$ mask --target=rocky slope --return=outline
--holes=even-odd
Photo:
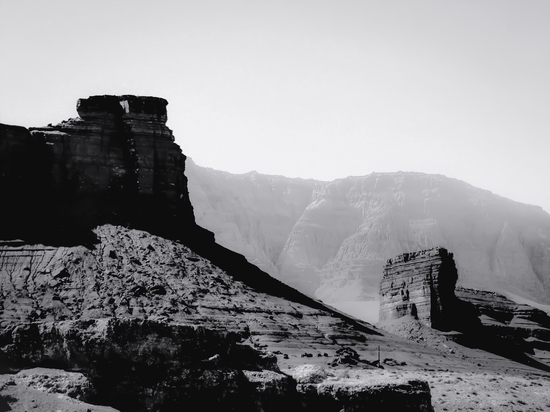
[[[319,404],[331,405],[329,410],[379,409],[398,398],[401,409],[431,411],[429,387],[424,382],[404,381],[398,385],[381,385],[343,379],[328,383],[321,381],[300,386],[292,376],[280,372],[276,362],[289,368],[308,362],[372,368],[367,360],[375,358],[376,347],[390,353],[396,346],[409,353],[411,349],[388,338],[368,324],[350,318],[302,294],[265,274],[240,256],[216,244],[209,232],[196,226],[187,194],[183,155],[166,126],[166,100],[128,96],[97,96],[78,101],[79,117],[57,125],[29,130],[12,126],[0,126],[1,193],[14,202],[2,202],[2,212],[11,218],[0,229],[0,372],[14,372],[27,367],[55,367],[83,373],[93,387],[89,399],[125,410],[173,410],[185,405],[196,405],[197,410],[311,410]],[[0,389],[0,407],[22,404],[11,398],[10,381],[20,388],[18,375],[12,375]]]
[[[97,394],[87,400],[117,407],[121,410],[172,410],[184,400],[209,398],[197,404],[214,408],[231,405],[242,410],[312,410],[313,406],[331,399],[330,393],[339,393],[330,402],[335,411],[348,407],[368,406],[376,410],[376,402],[386,402],[400,393],[400,402],[412,410],[429,410],[429,389],[423,384],[404,381],[394,388],[390,386],[339,380],[300,387],[292,378],[278,370],[277,363],[291,367],[306,362],[370,365],[363,360],[375,360],[377,345],[387,354],[400,346],[369,325],[351,320],[320,305],[316,308],[254,289],[195,253],[183,244],[141,231],[104,224],[94,230],[99,242],[92,248],[81,246],[56,247],[11,243],[0,246],[1,288],[2,297],[0,347],[1,363],[12,367],[53,366],[83,373],[89,378]],[[210,385],[219,381],[227,386],[223,398]],[[351,360],[340,355],[343,348],[351,348],[358,358]],[[310,392],[319,386],[318,396]],[[414,397],[406,401],[408,390]]]
[[[399,254],[440,246],[454,252],[460,285],[485,289],[497,288],[512,291],[547,303],[550,290],[550,215],[539,207],[522,204],[498,196],[460,181],[442,176],[408,172],[376,173],[361,177],[350,177],[329,182],[304,181],[256,174],[235,175],[203,168],[189,163],[190,195],[199,224],[213,231],[224,246],[239,251],[275,276],[305,292],[329,302],[377,299],[383,266],[386,260]],[[273,227],[260,224],[272,215],[285,222],[274,232]],[[283,191],[283,196],[272,189],[275,181],[282,188],[293,188],[298,186],[302,189]],[[213,193],[231,194],[217,197]],[[277,210],[273,212],[272,204],[277,204]]]

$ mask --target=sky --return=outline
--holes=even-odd
[[[77,98],[108,94],[128,94],[163,97],[168,100],[168,123],[184,153],[200,165],[237,174],[255,170],[261,173],[325,180],[382,172],[411,171],[441,174],[464,181],[510,199],[540,206],[550,213],[550,1],[544,0],[332,0],[194,0],[190,1],[94,0],[0,0],[0,123],[37,127],[75,117]]]

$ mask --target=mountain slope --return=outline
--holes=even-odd
[[[316,182],[253,174],[235,175],[203,168],[188,162],[189,190],[198,224],[214,232],[218,240],[227,247],[238,251],[273,275],[304,292],[329,302],[342,302],[360,300],[377,300],[383,265],[387,259],[401,253],[442,246],[454,253],[459,273],[459,284],[476,288],[505,290],[549,303],[550,289],[550,215],[539,207],[518,203],[445,176],[409,172],[377,173],[361,177],[350,177],[329,182]],[[289,192],[282,196],[268,189],[274,178],[287,187],[300,184],[302,188],[299,199]],[[277,212],[285,221],[274,234],[271,228],[258,223],[272,216],[272,209],[263,205],[279,204]],[[214,186],[218,193],[231,193],[232,201],[220,195],[214,205],[208,194]],[[272,247],[267,254],[266,246],[275,240],[279,248],[286,233],[284,246],[276,258]],[[303,205],[307,198],[307,204],[296,219],[298,208],[290,208],[291,203]],[[247,201],[235,204],[241,198]],[[227,235],[230,226],[232,235]]]

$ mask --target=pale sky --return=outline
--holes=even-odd
[[[550,213],[550,2],[546,0],[376,0],[291,0],[95,1],[73,0],[0,0],[0,123],[40,126],[77,116],[75,107],[77,98],[105,94],[128,94],[158,96],[168,99],[168,124],[185,153],[200,165],[239,174],[253,170],[263,173],[326,180],[375,172],[411,171],[444,174],[517,201],[538,205]]]

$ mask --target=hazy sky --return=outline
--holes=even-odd
[[[550,1],[418,0],[251,1],[231,0],[162,1],[0,0],[0,123],[41,126],[76,116],[76,99],[98,94],[129,94],[159,96],[168,99],[168,123],[183,151],[200,165],[236,173],[251,171],[324,180],[383,171],[414,171],[445,174],[517,201],[539,205],[550,211]]]

